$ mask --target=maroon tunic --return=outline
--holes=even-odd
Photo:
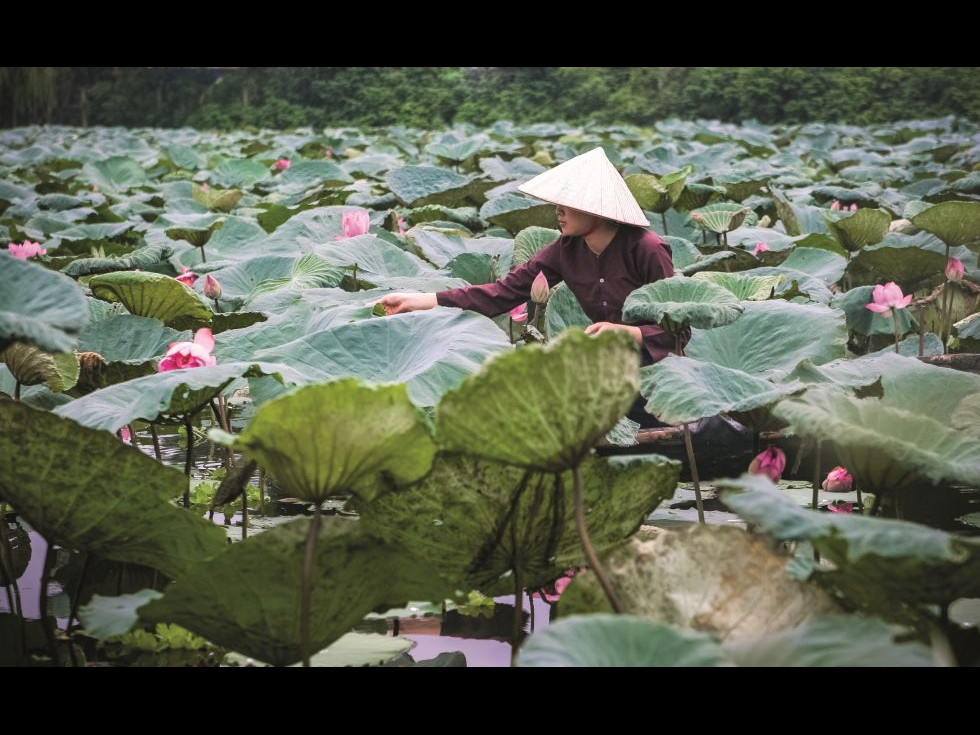
[[[544,273],[551,288],[563,279],[581,305],[584,312],[594,322],[621,323],[622,308],[626,297],[640,286],[675,275],[669,247],[656,233],[636,227],[621,225],[617,233],[602,254],[597,256],[589,249],[582,237],[564,236],[540,250],[531,259],[492,284],[478,285],[438,292],[436,296],[438,304],[472,310],[490,317],[504,313],[529,299],[532,281],[539,272]],[[675,346],[675,337],[654,324],[637,324],[642,333],[644,346],[643,365],[661,361]]]

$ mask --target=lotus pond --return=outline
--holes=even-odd
[[[664,121],[651,128],[496,124],[489,128],[201,132],[188,129],[18,128],[0,137],[0,311],[0,660],[6,665],[471,665],[488,662],[479,646],[430,646],[436,633],[510,641],[516,665],[904,665],[972,665],[980,659],[976,609],[980,591],[980,306],[980,136],[973,122],[944,118],[865,128],[835,125],[774,126]],[[494,281],[557,237],[553,207],[522,196],[519,183],[599,144],[621,170],[652,225],[670,243],[677,276],[637,289],[625,304],[623,321],[693,330],[688,345],[654,366],[642,367],[634,343],[617,332],[585,336],[588,319],[563,284],[525,322],[444,308],[383,317],[373,304],[391,290],[428,292]],[[710,443],[668,459],[626,415],[639,393],[649,414],[685,433],[709,416],[736,422],[762,459],[708,472]],[[670,501],[689,497],[694,508],[681,511]]]

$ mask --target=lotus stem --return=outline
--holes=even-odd
[[[622,614],[622,607],[595,552],[585,524],[584,495],[579,465],[572,468],[573,475],[575,516],[580,539],[587,560],[598,580],[615,614]]]
[[[14,399],[18,401],[21,399],[21,382],[17,379],[15,386]]]
[[[48,617],[48,583],[55,556],[54,544],[49,542],[46,548],[39,586],[39,612],[42,628],[49,648],[53,663],[57,665],[58,660],[57,651],[57,643],[51,623]]]
[[[529,603],[530,609],[529,629],[532,634],[535,629],[535,616],[534,601],[533,594],[531,590],[527,590],[527,595]]]
[[[515,589],[514,612],[512,626],[511,653],[511,668],[516,666],[517,657],[523,625],[523,597],[524,593],[523,582],[523,577],[519,565],[515,565],[513,570],[514,572],[514,585]]]
[[[822,443],[820,439],[815,439],[814,464],[812,486],[812,510],[817,511],[819,507],[819,500],[821,453]],[[813,557],[815,562],[820,562],[820,557],[819,552],[815,545],[813,548]]]
[[[9,533],[6,519],[0,515],[0,559],[2,559],[5,574],[8,581],[8,589],[12,588],[13,594],[8,591],[8,600],[10,607],[12,613],[18,616],[23,620],[19,588],[14,571],[12,558],[12,548],[10,544]]]
[[[357,263],[354,263],[353,266],[352,278],[354,287],[354,292],[359,291],[359,287],[357,279]]]
[[[684,440],[690,466],[693,485],[695,491],[698,520],[701,525],[706,523],[704,515],[703,502],[699,481],[699,477],[690,431],[689,424],[685,422],[683,425],[683,432]]]
[[[83,560],[77,583],[75,588],[66,628],[66,632],[68,636],[68,647],[73,667],[78,667],[78,661],[74,650],[72,621],[77,618],[78,610],[80,603],[80,596],[85,577],[89,567],[90,553],[82,552]]]
[[[246,482],[246,486],[242,491],[242,538],[243,540],[247,539],[248,516],[247,493],[247,480]]]
[[[898,314],[897,311],[893,314],[894,319],[895,343],[895,350],[896,354],[900,354],[899,343],[900,340],[899,335]]]
[[[216,298],[214,299],[213,300],[215,305],[214,309],[215,313],[222,313],[221,308],[219,302],[217,298]]]
[[[266,472],[264,468],[259,469],[260,514],[265,516],[265,510],[264,501],[266,482]]]
[[[864,514],[864,509],[861,491],[855,479],[853,483],[856,494],[856,501],[858,506],[860,506],[862,515]]]
[[[310,524],[305,551],[303,573],[301,596],[300,625],[300,642],[303,667],[310,667],[310,624],[311,604],[316,541],[321,523],[321,503],[317,501],[314,514]]]
[[[151,422],[149,426],[152,439],[155,457],[158,461],[162,462],[162,456],[156,424]]]
[[[201,250],[202,258],[202,263],[206,263],[206,260],[205,247],[202,245],[200,249]]]
[[[925,311],[925,305],[921,303],[919,305],[919,346],[918,357],[924,357],[925,327],[925,321],[924,317]]]
[[[194,442],[194,434],[191,419],[189,414],[185,414],[184,418],[187,438],[187,443],[185,463],[185,474],[187,477],[187,483],[184,494],[184,508],[190,508],[190,487],[191,479],[192,457]]]
[[[666,214],[667,213],[663,212],[661,214],[664,233],[665,236],[669,235],[668,231],[668,227],[666,218]]]

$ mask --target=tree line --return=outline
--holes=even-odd
[[[980,67],[1,67],[0,72],[0,127],[34,124],[113,125],[132,127],[192,127],[225,130],[250,126],[271,128],[403,125],[439,129],[462,121],[487,126],[496,121],[649,124],[664,118],[709,119],[737,122],[753,119],[765,123],[837,122],[859,125],[954,115],[980,121]]]

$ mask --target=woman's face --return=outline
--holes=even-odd
[[[586,233],[593,231],[601,218],[595,216],[584,212],[561,205],[556,205],[556,214],[559,228],[564,236],[580,236]]]

